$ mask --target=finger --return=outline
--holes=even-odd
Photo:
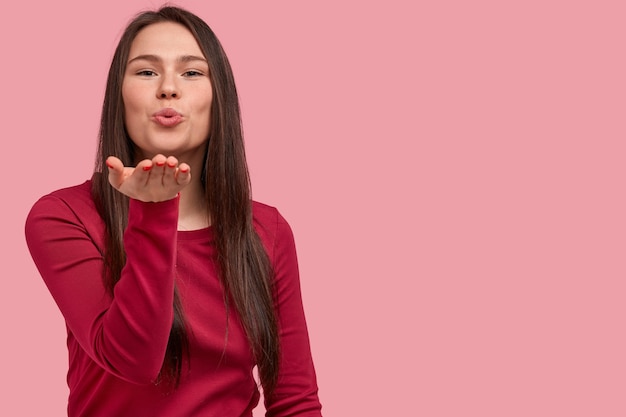
[[[133,173],[133,174],[137,180],[137,184],[145,184],[149,181],[154,165],[152,161],[148,159],[144,159],[137,164],[136,168]]]
[[[109,156],[106,160],[105,162],[108,168],[117,168],[122,169],[123,165],[122,161],[118,158],[114,156]]]
[[[178,161],[175,157],[171,156],[166,159],[166,166],[163,179],[163,183],[166,185],[172,184],[172,185],[176,183],[175,178],[175,174],[177,170]]]
[[[105,162],[108,169],[108,178],[109,182],[114,188],[118,189],[124,179],[124,166],[121,160],[114,156],[109,156]]]
[[[153,164],[148,181],[154,184],[163,184],[163,177],[165,170],[166,162],[166,158],[163,154],[159,154],[152,158],[152,162]]]
[[[177,184],[181,185],[185,185],[189,184],[191,180],[191,176],[190,167],[187,163],[183,163],[181,164],[180,164],[176,172],[176,180]]]
[[[169,156],[166,160],[167,165],[170,167],[176,167],[178,166],[178,162],[177,158],[173,156]]]
[[[154,164],[160,167],[165,165],[165,163],[167,159],[164,155],[160,154],[156,154],[152,159],[153,164]]]

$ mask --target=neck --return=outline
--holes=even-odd
[[[196,230],[208,227],[210,224],[210,219],[204,189],[201,182],[201,176],[204,163],[204,157],[206,150],[197,149],[188,154],[182,155],[177,155],[179,162],[186,162],[191,168],[191,182],[180,192],[179,209],[178,230]]]
[[[201,181],[201,173],[202,169],[200,164],[196,164],[197,168],[192,167],[192,181],[180,192],[179,209],[178,230],[196,230],[208,227],[210,225],[210,221],[205,194]]]

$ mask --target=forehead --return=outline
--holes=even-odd
[[[204,56],[196,40],[188,29],[180,24],[172,22],[158,22],[150,25],[139,31],[131,45],[129,53],[129,60],[135,56],[147,54],[165,57],[171,56],[190,55],[195,55]]]

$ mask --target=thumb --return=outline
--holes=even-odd
[[[114,156],[109,156],[106,160],[106,164],[108,168],[108,179],[110,184],[117,190],[123,181],[124,171],[124,166],[121,160]]]

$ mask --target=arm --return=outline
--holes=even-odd
[[[130,198],[128,225],[123,237],[127,260],[112,297],[106,292],[102,282],[104,264],[101,250],[105,227],[92,204],[85,205],[85,196],[69,192],[63,192],[45,197],[38,201],[30,212],[26,225],[26,238],[32,256],[47,286],[65,318],[68,327],[84,351],[102,368],[123,379],[138,383],[150,383],[157,377],[163,362],[173,318],[173,292],[175,269],[176,234],[178,215],[178,192],[190,182],[189,166],[185,164],[178,165],[177,159],[158,154],[151,160],[140,161],[136,168],[124,167],[119,158],[109,157],[106,162],[109,169],[109,181],[113,187]]]
[[[277,305],[281,347],[281,357],[279,378],[277,387],[273,396],[265,399],[266,417],[283,417],[292,416],[321,417],[321,406],[317,395],[318,390],[302,302],[296,251],[293,235],[289,226],[281,215],[277,213],[277,226],[273,254],[273,264],[275,277]]]
[[[150,383],[155,379],[162,365],[173,317],[173,292],[178,198],[154,204],[131,200],[128,227],[124,235],[127,262],[112,298],[106,293],[102,282],[103,260],[92,225],[83,223],[85,216],[76,213],[66,199],[51,195],[40,199],[31,210],[26,223],[26,239],[34,261],[66,321],[68,327],[87,354],[104,369],[121,378],[136,383]]]

